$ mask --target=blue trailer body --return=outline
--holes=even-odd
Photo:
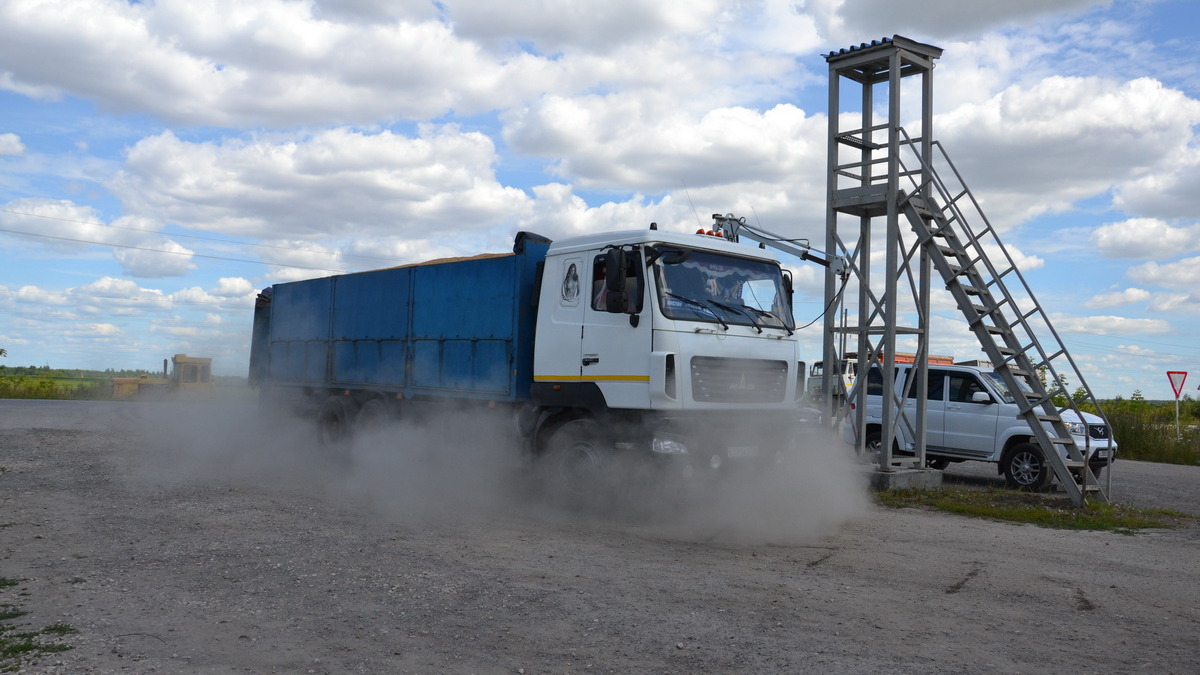
[[[539,263],[544,261],[549,242],[536,235],[517,237],[514,253],[400,267],[274,285],[257,307],[251,357],[251,380],[280,387],[369,390],[410,398],[433,397],[517,401],[529,400],[532,377]]]

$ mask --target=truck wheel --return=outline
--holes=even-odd
[[[320,406],[317,417],[319,438],[323,446],[330,447],[337,447],[348,442],[352,434],[351,423],[357,412],[357,406],[352,399],[344,396],[329,396]]]
[[[380,429],[393,419],[393,410],[388,401],[380,398],[373,398],[363,403],[357,413],[354,424],[359,431],[376,431]]]
[[[597,424],[591,419],[578,419],[566,423],[554,432],[542,457],[542,475],[551,494],[572,505],[594,504],[603,499],[606,483],[606,473],[609,468],[611,448],[606,446]]]
[[[1051,473],[1041,448],[1037,445],[1029,443],[1024,443],[1014,447],[1008,454],[1004,462],[1003,470],[1008,486],[1015,489],[1042,491],[1049,487],[1051,480]]]

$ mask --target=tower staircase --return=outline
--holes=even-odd
[[[900,209],[916,236],[916,244],[925,251],[996,371],[1016,398],[1021,415],[1030,426],[1045,467],[1049,466],[1074,503],[1080,504],[1089,498],[1107,502],[1107,493],[1089,468],[1088,460],[1094,452],[1109,452],[1091,447],[1093,438],[1106,441],[1110,426],[1085,424],[1081,403],[1100,414],[1100,405],[1086,384],[1083,375],[1012,257],[940,143],[932,141],[934,163],[923,159],[919,139],[915,142],[900,128],[900,176],[910,184],[898,194]],[[1079,423],[1075,430],[1084,440],[1082,447],[1071,434],[1072,423],[1066,417],[1069,411]],[[1078,383],[1078,400],[1066,389],[1070,382]],[[933,165],[948,169],[948,181]],[[1111,488],[1111,471],[1103,473]],[[1105,466],[1112,460],[1105,455]]]

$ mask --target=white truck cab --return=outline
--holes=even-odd
[[[1000,375],[989,369],[964,365],[929,365],[928,370],[928,399],[926,413],[926,463],[935,468],[943,468],[951,462],[974,460],[996,463],[998,471],[1013,488],[1036,489],[1048,486],[1053,473],[1027,423],[1019,414],[1017,398],[1033,393],[1028,390],[1011,392]],[[1085,454],[1092,472],[1097,475],[1116,458],[1118,446],[1101,418],[1084,412],[1082,421],[1069,409],[1062,414],[1077,447]],[[868,452],[878,453],[882,442],[882,374],[878,367],[871,367],[865,379],[860,378],[854,387],[867,386],[866,410],[855,409],[856,390],[850,394],[851,411],[843,427],[843,441],[855,444],[856,415],[866,415],[865,437],[862,447]],[[916,447],[912,422],[915,409],[915,386],[905,386],[913,369],[913,363],[898,364],[895,379],[897,393],[908,392],[904,407],[907,424],[902,421],[897,427],[894,453],[914,455]]]
[[[532,397],[542,415],[555,415],[567,420],[587,416],[622,445],[640,445],[660,455],[683,455],[706,466],[717,466],[732,456],[777,453],[785,444],[789,431],[778,421],[793,418],[803,391],[804,364],[800,360],[791,307],[791,280],[771,251],[728,241],[720,236],[639,230],[588,235],[553,242],[546,255],[538,304]]]

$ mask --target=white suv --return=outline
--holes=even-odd
[[[987,369],[963,365],[928,365],[928,403],[926,411],[926,456],[929,467],[943,469],[951,462],[974,460],[996,463],[1011,488],[1043,489],[1051,483],[1053,473],[1027,423],[1019,414],[1016,399],[999,374]],[[1117,445],[1101,418],[1084,412],[1082,422],[1071,410],[1062,412],[1063,419],[1081,452],[1089,452],[1088,465],[1097,477],[1104,467],[1116,459]],[[879,453],[882,435],[882,374],[878,367],[872,367],[867,378],[866,429],[864,447],[867,453]],[[912,455],[915,451],[912,424],[915,408],[915,382],[906,400],[905,411],[910,424],[898,424],[894,453]],[[851,413],[843,426],[843,440],[853,445],[855,441],[854,407],[856,392],[849,395]],[[913,364],[897,364],[896,391],[902,393]],[[1017,396],[1032,395],[1024,386]],[[860,378],[855,388],[864,381]]]

